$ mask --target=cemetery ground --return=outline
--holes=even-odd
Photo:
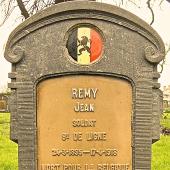
[[[10,114],[8,113],[0,113],[0,170],[18,170],[17,163],[18,160],[17,155],[17,144],[9,140],[9,132]],[[170,170],[170,135],[161,135],[161,140],[152,145],[152,170]],[[170,129],[170,113],[164,113],[163,117],[161,120],[161,124],[165,127]]]
[[[17,144],[9,140],[9,137],[10,115],[9,113],[0,113],[0,170],[18,170],[17,163]]]

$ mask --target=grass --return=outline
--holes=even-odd
[[[8,113],[0,113],[0,170],[17,170],[18,168],[17,163],[18,165],[17,150],[17,144],[13,143],[15,142],[10,141],[9,136],[9,124],[10,114]]]
[[[162,116],[161,121],[161,125],[166,128],[170,129],[170,113],[164,113]]]
[[[170,170],[170,136],[167,136],[161,135],[161,139],[159,141],[152,145],[152,170]],[[161,123],[162,127],[170,129],[170,113],[164,113],[161,118]]]
[[[164,136],[162,135],[160,140],[154,144],[152,146],[152,170],[170,170],[170,136]]]
[[[10,114],[8,113],[0,113],[0,170],[18,170],[18,161],[17,152],[18,154],[17,144],[9,140],[9,124]],[[161,139],[161,140],[152,145],[152,170],[170,170],[170,136],[163,136],[162,134]],[[163,114],[166,115],[166,119],[164,116],[161,121],[161,124],[166,127],[170,127],[170,113],[168,114]]]

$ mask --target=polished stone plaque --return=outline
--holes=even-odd
[[[38,137],[38,170],[132,170],[132,132],[131,128],[132,110],[132,89],[131,85],[128,81],[118,78],[103,76],[93,76],[77,75],[75,76],[67,76],[48,79],[40,82],[37,88],[37,115]]]

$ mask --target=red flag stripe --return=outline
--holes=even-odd
[[[103,46],[101,37],[99,33],[92,29],[91,29],[90,33],[90,37],[91,41],[90,50],[91,54],[90,55],[90,62],[92,62],[99,58],[101,54],[102,50],[102,46]]]

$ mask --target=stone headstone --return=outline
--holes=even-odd
[[[24,22],[12,32],[7,43],[5,54],[5,58],[12,63],[12,72],[8,74],[12,81],[9,85],[12,91],[10,107],[11,111],[11,139],[19,144],[19,170],[115,170],[151,170],[151,144],[159,139],[159,117],[162,110],[162,93],[159,89],[160,85],[157,81],[160,75],[157,71],[157,64],[163,59],[165,54],[163,42],[157,33],[146,23],[134,15],[124,10],[114,6],[95,2],[77,2],[59,3],[58,4],[38,13]]]

